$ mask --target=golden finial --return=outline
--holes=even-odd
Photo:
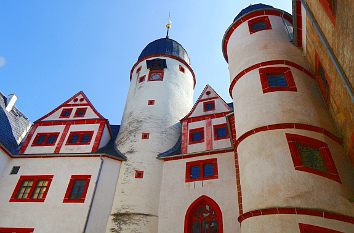
[[[166,38],[169,38],[169,31],[172,25],[172,22],[170,18],[170,13],[169,11],[168,23],[166,25],[167,31]]]

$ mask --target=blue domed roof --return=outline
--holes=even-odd
[[[186,51],[182,46],[182,45],[177,42],[174,40],[167,38],[162,38],[154,41],[150,43],[144,48],[139,57],[139,61],[145,57],[161,54],[175,56],[184,60],[187,64],[191,64],[190,63],[189,57]]]
[[[242,10],[239,14],[235,17],[234,22],[236,21],[243,16],[253,11],[264,9],[268,9],[275,8],[269,5],[261,4],[253,4],[255,5],[251,5]]]

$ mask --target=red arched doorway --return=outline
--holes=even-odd
[[[220,209],[217,203],[214,200],[204,195],[194,201],[190,206],[187,211],[185,216],[185,220],[184,233],[223,233],[222,214]]]

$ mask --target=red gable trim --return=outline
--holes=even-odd
[[[184,64],[190,71],[193,77],[194,84],[193,86],[193,90],[196,84],[196,80],[194,72],[190,66],[190,65],[180,58],[175,56],[163,54],[156,54],[154,55],[148,56],[141,59],[136,62],[133,66],[130,73],[130,81],[132,78],[133,71],[137,65],[141,62],[150,58],[157,57],[166,57],[174,59]]]
[[[92,147],[92,152],[96,152],[99,148],[100,143],[101,141],[105,126],[106,125],[105,122],[101,122],[99,126],[99,127],[96,137],[93,148]]]
[[[13,159],[39,159],[37,158],[41,159],[60,158],[100,158],[98,157],[108,158],[113,160],[122,161],[122,159],[117,158],[108,154],[91,154],[87,153],[89,154],[71,154],[73,155],[67,154],[53,154],[47,155],[49,154],[41,155],[29,155],[27,154],[19,156],[12,156]]]
[[[83,91],[80,91],[72,97],[70,98],[62,104],[60,105],[56,108],[47,114],[36,121],[34,122],[38,122],[41,121],[51,115],[62,107],[69,106],[90,106],[97,116],[101,119],[105,119],[94,107],[87,97],[84,93]],[[71,100],[80,95],[80,93],[87,102],[87,104],[68,104]]]

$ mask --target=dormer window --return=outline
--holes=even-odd
[[[87,109],[88,108],[77,108],[75,112],[74,118],[75,117],[84,117],[86,113]]]
[[[69,136],[66,144],[69,145],[86,145],[90,144],[93,135],[93,131],[74,131],[76,132],[71,132]]]
[[[60,118],[69,118],[73,109],[71,108],[64,108],[61,113],[60,116]]]
[[[208,102],[204,102],[203,105],[204,112],[211,111],[215,110],[215,101],[206,101]]]
[[[59,132],[55,132],[57,133],[38,133],[35,138],[32,144],[32,146],[53,146],[56,142],[59,135]]]
[[[204,142],[204,129],[202,126],[201,128],[191,129],[189,132],[189,144],[194,144]]]
[[[218,140],[225,139],[229,138],[229,134],[228,129],[226,123],[224,124],[214,125],[214,140]]]

